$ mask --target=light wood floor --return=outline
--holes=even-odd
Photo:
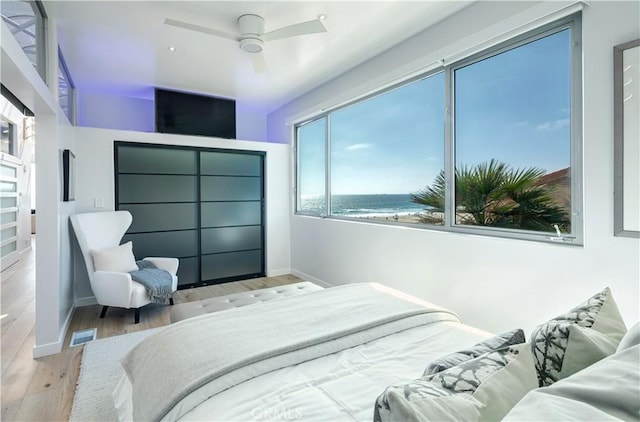
[[[61,353],[37,359],[32,358],[35,334],[35,240],[32,250],[24,255],[20,261],[0,273],[1,287],[0,295],[1,333],[1,387],[0,402],[2,406],[0,421],[66,421],[69,417],[83,350],[83,346],[69,348],[71,333],[77,330],[96,327],[98,339],[161,326],[169,324],[169,307],[151,304],[141,309],[140,324],[133,324],[134,311],[110,307],[104,319],[98,319],[101,307],[96,305],[76,309]],[[174,296],[175,304],[238,292],[298,282],[302,280],[292,275],[261,278],[177,291]]]

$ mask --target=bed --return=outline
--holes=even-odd
[[[466,325],[451,311],[376,283],[357,283],[196,317],[175,323],[136,346],[123,361],[123,375],[113,395],[120,420],[248,421],[253,420],[353,421],[430,420],[501,420],[527,393],[536,389],[539,381],[529,343],[503,343],[504,338]],[[437,377],[450,381],[455,378],[455,388],[443,389],[432,384]],[[487,345],[496,344],[496,338],[502,339],[499,352],[487,349]],[[427,374],[434,362],[445,362],[432,375]],[[478,366],[481,358],[491,361],[492,367]],[[623,333],[610,343],[619,343]],[[478,385],[469,393],[469,383]],[[453,391],[463,385],[466,391]]]

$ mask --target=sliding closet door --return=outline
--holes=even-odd
[[[222,279],[241,274],[251,275],[263,272],[263,228],[262,155],[239,154],[224,152],[200,152],[201,223],[201,270],[203,279]]]
[[[263,153],[115,142],[116,181],[116,208],[131,211],[134,220],[122,242],[132,240],[136,260],[149,256],[179,257],[179,288],[264,276]]]
[[[180,285],[199,283],[198,266],[198,200],[197,151],[162,147],[134,146],[119,143],[116,147],[116,199],[117,209],[130,211],[133,217],[133,222],[122,242],[132,241],[136,259],[141,259],[148,256],[175,257],[180,259],[178,276]]]

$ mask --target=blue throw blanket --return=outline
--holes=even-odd
[[[172,277],[170,273],[164,270],[159,269],[151,261],[141,260],[136,262],[139,269],[129,273],[133,280],[144,285],[152,302],[165,304],[169,303],[173,293],[172,286]]]

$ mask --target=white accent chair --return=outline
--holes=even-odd
[[[139,323],[140,307],[152,302],[145,287],[132,279],[129,273],[122,272],[96,271],[91,251],[117,247],[132,222],[132,216],[129,211],[106,211],[75,214],[71,216],[70,220],[83,255],[93,292],[98,303],[103,306],[100,318],[104,317],[109,306],[135,309],[135,323]],[[173,277],[172,290],[176,292],[178,279],[176,275],[179,263],[179,259],[173,258],[148,257],[144,259],[152,262],[158,268],[168,271]],[[173,305],[172,297],[169,304]]]

